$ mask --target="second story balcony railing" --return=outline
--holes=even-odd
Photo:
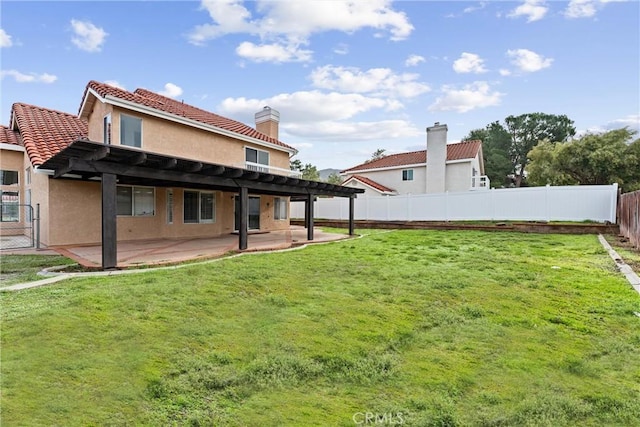
[[[238,166],[248,170],[254,171],[274,174],[298,178],[302,178],[302,173],[298,171],[276,167],[268,165],[257,163],[247,161]]]
[[[490,189],[490,179],[485,175],[476,175],[471,178],[471,190],[486,189]]]

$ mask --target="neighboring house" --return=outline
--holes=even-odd
[[[9,126],[0,128],[0,139],[2,182],[2,225],[17,225],[31,221],[18,205],[40,206],[40,240],[44,245],[53,246],[103,243],[103,253],[105,240],[120,241],[159,238],[208,237],[239,231],[241,249],[246,248],[246,231],[252,229],[266,231],[289,228],[289,200],[293,197],[311,202],[316,195],[355,197],[354,189],[302,180],[290,168],[290,158],[298,151],[278,139],[279,112],[266,107],[255,115],[256,129],[244,124],[143,89],[130,92],[92,80],[86,87],[77,116],[22,103],[13,104]]]
[[[377,160],[367,162],[342,171],[341,176],[345,177],[343,185],[365,190],[364,196],[435,193],[465,191],[489,187],[488,178],[484,175],[484,164],[481,141],[477,140],[446,144],[447,126],[436,123],[434,126],[427,128],[427,150],[418,151],[389,155]]]

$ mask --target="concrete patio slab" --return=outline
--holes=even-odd
[[[118,242],[117,251],[117,268],[166,265],[193,260],[199,260],[219,257],[232,252],[238,252],[238,234],[229,234],[213,238],[167,239],[159,239],[139,241]],[[288,230],[249,234],[248,239],[248,249],[241,252],[264,251],[283,249],[304,244],[333,241],[349,238],[346,234],[326,233],[319,229],[314,229],[314,241],[307,240],[307,230],[303,227],[293,226]],[[48,248],[74,260],[84,267],[91,268],[101,268],[102,254],[101,245],[54,247]]]

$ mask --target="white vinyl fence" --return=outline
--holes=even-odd
[[[510,220],[533,221],[577,221],[616,222],[617,184],[596,186],[560,186],[532,187],[431,194],[416,194],[392,196],[370,197],[359,196],[355,201],[355,220],[402,221],[445,221],[468,220]],[[314,219],[348,219],[349,213],[348,198],[318,198],[315,204]],[[304,218],[304,202],[291,202],[291,218]]]

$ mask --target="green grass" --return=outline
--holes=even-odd
[[[76,263],[72,260],[63,256],[51,255],[3,255],[0,261],[0,287],[6,286],[17,283],[27,282],[44,279],[36,273],[48,267],[70,265]]]
[[[618,272],[595,236],[546,235],[464,231],[405,231],[379,232],[366,230],[367,237],[288,252],[253,255],[167,271],[101,278],[78,278],[49,286],[0,295],[2,306],[2,426],[83,425],[353,426],[367,412],[412,426],[634,426],[640,418],[640,351],[640,297]]]

